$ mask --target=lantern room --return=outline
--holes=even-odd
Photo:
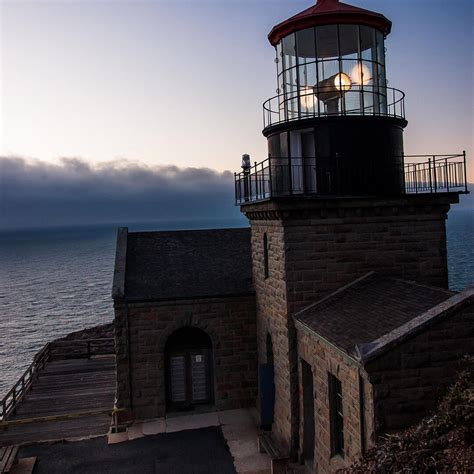
[[[276,96],[266,103],[266,127],[279,122],[308,118],[341,115],[391,115],[403,117],[401,106],[395,111],[395,102],[401,102],[403,94],[398,91],[388,90],[385,69],[385,51],[384,40],[391,28],[391,22],[381,15],[341,3],[336,0],[319,0],[316,5],[274,27],[269,35],[269,40],[276,49],[276,57],[278,84]],[[278,117],[275,106],[278,102]],[[387,110],[390,102],[391,110]],[[387,96],[392,91],[392,97]]]
[[[342,25],[324,25],[306,28],[283,37],[276,45],[277,57],[278,90],[280,105],[288,120],[315,116],[340,115],[387,115],[387,88],[385,76],[385,64],[384,37],[381,31],[364,25]]]

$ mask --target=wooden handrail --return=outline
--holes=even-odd
[[[93,355],[110,355],[115,353],[114,342],[113,338],[92,338],[88,339],[62,340],[55,341],[52,343],[51,354],[51,359],[55,359],[58,357],[62,357],[66,356],[67,358],[84,357],[90,358]],[[68,348],[68,352],[64,354],[61,353],[62,347],[60,346],[65,346]],[[94,345],[99,349],[97,350],[92,350]],[[78,351],[77,347],[81,348]]]
[[[46,422],[53,421],[60,421],[64,420],[90,416],[101,415],[101,414],[113,416],[115,415],[113,414],[124,411],[126,410],[123,408],[110,408],[112,409],[100,410],[94,410],[70,413],[48,416],[27,418],[15,420],[4,421],[0,421],[0,429],[9,427],[14,426],[26,424]]]
[[[71,357],[85,357],[89,358],[93,355],[106,355],[114,353],[114,348],[99,352],[92,352],[91,345],[97,343],[102,343],[101,346],[112,343],[113,345],[113,338],[92,338],[90,339],[80,339],[55,341],[47,344],[34,356],[33,361],[18,380],[2,399],[0,403],[0,422],[5,421],[9,414],[13,412],[31,386],[35,377],[39,376],[39,371],[43,369],[48,361],[54,358],[54,353],[58,346],[69,346],[67,347],[85,345],[86,351],[70,352]]]
[[[45,364],[50,356],[51,343],[47,343],[34,357],[33,361],[19,379],[7,393],[0,403],[0,420],[4,421],[9,414],[13,411],[30,387],[33,381],[34,376],[36,375],[40,368],[44,368]]]

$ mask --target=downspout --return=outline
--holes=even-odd
[[[367,447],[366,444],[366,436],[365,413],[365,389],[364,380],[360,372],[360,367],[359,369],[359,402],[360,424],[361,450],[362,457],[365,455]]]

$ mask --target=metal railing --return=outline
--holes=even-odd
[[[33,383],[38,377],[41,370],[45,368],[46,363],[51,360],[59,360],[71,358],[87,358],[98,355],[107,355],[114,354],[114,339],[106,338],[101,339],[67,340],[61,340],[46,344],[34,357],[33,361],[18,380],[3,398],[0,402],[0,421],[5,421],[9,414],[13,412]]]
[[[432,193],[453,192],[468,193],[467,180],[466,151],[461,154],[447,155],[407,155],[404,157],[413,160],[426,160],[422,162],[414,161],[409,163],[405,163],[405,188],[407,193]]]
[[[405,119],[405,94],[400,90],[388,87],[366,86],[357,86],[348,90],[338,92],[332,101],[322,101],[317,98],[323,96],[326,91],[310,88],[290,92],[282,93],[267,100],[263,105],[263,114],[264,128],[296,120],[311,119],[324,117],[345,116],[381,116]]]
[[[405,163],[404,158],[416,159],[425,158],[427,155],[398,157],[391,166],[380,165],[377,169],[372,163],[352,164],[350,160],[344,160],[337,156],[332,158],[298,157],[287,158],[279,157],[271,157],[255,165],[246,172],[235,173],[235,201],[236,205],[267,200],[276,197],[317,195],[326,196],[336,195],[343,196],[399,195],[417,193],[435,193],[450,192],[467,193],[466,155],[464,151],[462,154],[448,155],[431,155],[427,161]]]

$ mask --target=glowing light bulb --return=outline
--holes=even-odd
[[[351,79],[347,74],[343,73],[338,73],[334,78],[334,85],[338,91],[347,91],[351,89]]]
[[[365,65],[359,63],[353,67],[350,73],[350,76],[352,80],[352,83],[359,85],[368,85],[372,79],[372,77],[369,68]]]

